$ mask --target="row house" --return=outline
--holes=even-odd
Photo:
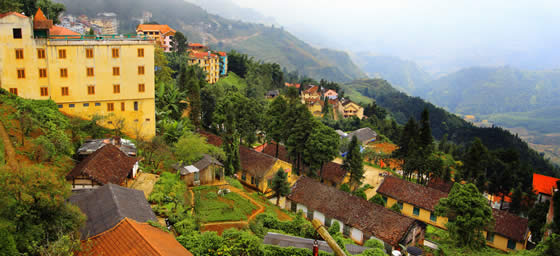
[[[295,212],[301,212],[310,220],[315,219],[319,220],[324,226],[330,227],[334,222],[338,222],[340,226],[340,232],[359,244],[361,244],[370,239],[376,239],[383,242],[387,251],[390,251],[396,248],[400,248],[400,245],[408,246],[423,243],[425,231],[425,224],[416,220],[390,210],[361,198],[340,190],[334,187],[323,184],[313,179],[306,177],[301,177],[293,186],[284,206],[285,209]]]
[[[206,81],[210,84],[214,84],[219,80],[220,74],[220,59],[217,54],[213,54],[211,51],[205,52],[190,51],[189,53],[188,66],[197,65],[206,72]]]

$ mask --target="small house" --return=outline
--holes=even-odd
[[[184,166],[178,164],[173,167],[180,173],[180,174],[183,181],[189,186],[195,186],[208,184],[212,184],[217,182],[224,181],[224,171],[223,164],[211,156],[206,154],[204,154],[202,159],[198,161],[192,165]]]
[[[121,137],[114,137],[112,138],[98,139],[86,140],[84,144],[81,145],[77,151],[77,155],[82,159],[95,152],[101,148],[105,145],[110,144],[114,145],[127,155],[134,158],[137,154],[137,149],[135,145],[132,141],[120,138]]]
[[[329,228],[334,222],[338,222],[340,226],[340,232],[344,235],[361,244],[370,239],[376,239],[382,241],[388,251],[394,248],[398,248],[401,244],[405,246],[418,244],[422,244],[424,238],[425,228],[425,224],[376,204],[338,189],[334,187],[323,184],[313,179],[302,176],[294,184],[284,206],[285,209],[295,212],[302,212],[309,220],[316,219]]]
[[[139,167],[137,158],[129,156],[112,144],[107,144],[88,156],[74,167],[66,176],[67,181],[72,184],[72,189],[74,190],[95,188],[103,185],[111,183],[119,185],[127,185],[130,179],[135,179]]]
[[[330,89],[325,92],[324,92],[323,96],[326,98],[331,99],[329,100],[334,100],[338,98],[338,93],[334,90]]]
[[[301,96],[302,100],[304,103],[310,100],[320,100],[321,96],[320,89],[320,87],[316,85],[311,85],[309,88],[301,92]]]
[[[357,118],[362,119],[363,117],[364,108],[359,105],[358,104],[346,99],[347,100],[341,101],[339,102],[338,107],[338,111],[342,114],[344,118],[348,118],[354,116],[359,117]]]
[[[286,173],[288,178],[288,182],[291,182],[294,178],[292,175],[292,165],[289,163],[261,152],[259,152],[244,146],[239,146],[239,152],[241,165],[241,169],[237,173],[237,178],[243,183],[262,193],[266,193],[271,192],[270,185],[275,174],[279,169],[283,169]]]
[[[556,183],[560,180],[560,179],[556,178],[535,173],[533,175],[533,188],[537,195],[537,202],[551,201],[553,190],[558,188]]]
[[[370,143],[370,142],[374,142],[377,138],[377,133],[370,128],[369,127],[365,127],[354,131],[349,133],[347,137],[350,141],[354,135],[355,136],[356,136],[359,142],[364,146]]]

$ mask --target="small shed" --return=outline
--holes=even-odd
[[[206,154],[204,154],[202,159],[191,165],[186,166],[179,163],[173,166],[181,175],[181,179],[185,181],[188,186],[194,186],[207,184],[211,184],[215,182],[222,181],[224,178],[224,173],[223,164],[211,156]]]

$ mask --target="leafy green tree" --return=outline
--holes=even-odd
[[[486,181],[486,177],[487,169],[488,165],[489,155],[488,149],[484,146],[479,138],[475,138],[475,139],[471,145],[468,149],[463,159],[463,164],[460,170],[460,177],[464,180],[468,182],[475,183],[479,189],[484,189]]]
[[[158,135],[162,136],[165,142],[170,144],[175,142],[182,136],[186,133],[192,130],[192,126],[188,119],[181,119],[177,121],[169,119],[165,119],[163,120],[159,120],[156,127]]]
[[[260,239],[249,232],[236,229],[232,228],[224,231],[222,235],[224,242],[224,247],[228,248],[227,252],[232,255],[247,256],[257,256],[262,254],[262,243]]]
[[[314,120],[313,129],[306,143],[305,142],[304,157],[306,158],[306,162],[309,163],[311,170],[319,170],[318,176],[322,179],[322,175],[321,171],[324,164],[331,161],[338,155],[339,141],[339,137],[335,130],[317,121]]]
[[[350,173],[350,182],[353,183],[355,188],[360,185],[362,180],[364,176],[363,163],[363,157],[360,151],[360,145],[356,136],[353,136],[350,142],[349,149],[343,163],[342,168],[346,170]]]
[[[492,216],[492,209],[488,204],[486,199],[478,190],[474,184],[470,183],[463,185],[455,183],[447,198],[442,198],[435,207],[435,213],[439,216],[444,216],[448,218],[448,222],[446,225],[449,231],[450,236],[457,246],[462,247],[469,247],[474,249],[478,249],[485,246],[485,239],[482,234],[483,230],[490,228],[494,220]]]
[[[173,150],[177,158],[185,164],[192,164],[202,158],[204,154],[209,154],[218,159],[223,161],[225,158],[225,154],[221,148],[218,148],[213,145],[207,143],[205,137],[200,136],[197,134],[191,132],[187,132],[179,138],[179,140],[174,144],[174,148]]]
[[[332,221],[332,223],[330,227],[329,226],[328,231],[331,236],[335,236],[340,234],[340,225],[338,221]]]
[[[181,32],[177,31],[174,36],[171,42],[171,50],[180,54],[185,54],[188,46],[187,37]]]
[[[288,182],[288,178],[286,173],[281,167],[276,173],[272,180],[271,185],[272,185],[271,189],[275,192],[277,198],[276,203],[277,207],[279,204],[280,197],[288,195],[290,191],[290,187]]]
[[[159,47],[155,47],[154,54],[154,66],[156,67],[155,74],[155,84],[157,85],[161,83],[168,84],[172,82],[173,80],[173,74],[176,72],[169,66],[169,62],[166,55],[163,50]],[[93,32],[92,29],[91,32]]]
[[[384,244],[380,240],[371,238],[373,239],[371,239],[367,240],[364,244],[365,247],[374,248],[384,249]]]
[[[245,78],[250,66],[253,61],[251,57],[250,59],[246,54],[242,54],[234,50],[233,50],[228,53],[228,69],[240,77]]]
[[[532,236],[532,241],[538,243],[542,240],[543,235],[546,223],[546,219],[549,209],[550,204],[549,200],[544,202],[535,204],[535,206],[529,210],[528,217],[529,221],[528,222],[529,231],[530,229]]]
[[[232,102],[228,101],[224,106],[225,115],[223,123],[223,129],[221,132],[223,140],[222,146],[226,155],[226,160],[224,164],[226,174],[231,175],[240,169],[239,142],[240,138],[239,134],[236,129],[235,109],[232,107],[234,106]]]
[[[29,166],[14,170],[7,168],[0,169],[0,185],[2,189],[0,193],[0,201],[2,205],[0,209],[0,226],[7,227],[6,229],[11,235],[16,244],[18,252],[22,254],[37,255],[40,248],[47,245],[49,240],[54,241],[66,234],[76,232],[86,219],[78,208],[69,204],[66,200],[70,195],[71,191],[65,180],[50,169],[43,166]],[[14,250],[8,241],[8,250]]]
[[[286,146],[289,154],[295,162],[295,169],[297,174],[303,169],[304,153],[306,147],[306,143],[313,129],[313,117],[304,105],[300,104],[296,104],[289,107],[285,114],[284,121],[288,129],[284,129],[285,133],[284,137],[287,137]]]
[[[560,211],[554,211],[553,217],[553,221],[551,225],[550,224],[553,233],[560,234]],[[560,193],[555,193],[552,198],[552,205],[560,205]],[[556,186],[558,188],[560,188],[560,181],[557,181]]]
[[[382,206],[385,206],[385,202],[380,194],[376,194],[376,195],[370,198],[369,200],[370,202],[378,204]]]

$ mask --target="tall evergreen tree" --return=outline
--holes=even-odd
[[[288,105],[284,97],[276,97],[268,106],[265,117],[266,121],[265,129],[268,142],[269,141],[275,141],[276,144],[275,157],[278,157],[279,145],[283,140],[283,136],[285,127],[283,117]]]
[[[307,107],[301,104],[296,104],[294,105],[290,105],[285,115],[284,121],[287,129],[284,129],[285,132],[286,144],[288,152],[295,163],[295,169],[298,174],[302,169],[304,162],[303,155],[305,148],[305,144],[310,135],[313,128],[313,117],[307,109]]]
[[[277,197],[276,204],[278,207],[279,203],[280,197],[288,195],[290,191],[290,187],[288,182],[287,179],[287,175],[285,171],[281,168],[276,172],[276,173],[273,178],[271,183],[272,187],[271,188],[275,193]]]
[[[342,167],[350,173],[350,182],[354,184],[354,189],[356,189],[361,183],[362,178],[364,177],[363,162],[363,157],[360,151],[360,145],[356,136],[353,136],[350,142],[349,149],[343,163]]]
[[[419,138],[418,142],[420,147],[422,147],[422,152],[424,156],[430,155],[433,151],[433,139],[430,124],[429,113],[426,107],[422,112],[421,117],[419,134]]]
[[[180,54],[186,54],[186,51],[188,47],[188,43],[187,38],[182,32],[177,31],[173,38],[171,42],[171,48],[173,52],[176,52]]]
[[[307,141],[305,145],[304,155],[307,163],[309,163],[312,171],[319,171],[318,175],[322,180],[322,175],[321,171],[324,164],[333,160],[338,154],[339,142],[340,140],[338,135],[335,130],[323,124],[318,121],[314,121],[313,128],[312,132]]]
[[[486,175],[488,166],[489,158],[489,154],[488,149],[484,146],[479,138],[475,138],[475,139],[471,145],[468,149],[464,157],[462,167],[459,169],[461,170],[460,175],[463,180],[476,184],[479,189],[483,190],[487,179]]]
[[[199,81],[195,77],[191,77],[189,80],[187,96],[188,95],[189,104],[190,108],[189,116],[192,122],[196,129],[200,129],[201,119],[201,111],[202,113],[201,104],[201,99]]]

